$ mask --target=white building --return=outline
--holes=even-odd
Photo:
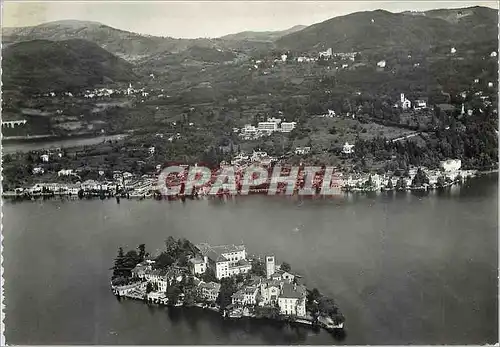
[[[496,51],[492,51],[494,52],[491,52],[490,57],[496,57],[497,56],[497,52]]]
[[[329,58],[333,55],[333,51],[332,48],[328,48],[326,51],[322,52],[319,53],[319,57]]]
[[[352,154],[354,151],[354,146],[356,145],[352,145],[347,142],[346,142],[343,147],[342,152],[342,153],[347,154]]]
[[[63,169],[59,171],[58,172],[58,176],[66,176],[73,175],[73,170],[71,169]]]
[[[35,175],[39,174],[43,174],[44,173],[44,169],[40,167],[35,167],[34,169],[33,167],[32,173]]]
[[[250,305],[255,305],[256,303],[257,296],[259,291],[259,287],[257,286],[248,286],[238,291],[234,294],[232,296],[232,304],[241,306]]]
[[[450,50],[451,54],[453,54],[457,52],[456,48],[454,47],[453,46]]]
[[[155,153],[155,147],[153,146],[151,147],[149,147],[149,152],[151,155]]]
[[[451,159],[449,160],[448,160],[441,162],[441,168],[446,172],[452,173],[457,171],[460,170],[461,166],[461,160],[457,159]]]
[[[404,93],[401,93],[400,96],[400,105],[403,109],[407,109],[411,108],[411,102],[405,97]]]
[[[284,62],[286,62],[287,58],[287,55],[286,54],[282,54],[281,56],[281,60]]]
[[[278,303],[278,298],[281,292],[281,287],[282,289],[283,282],[276,280],[272,279],[261,282],[260,287],[261,300],[260,305],[274,305]]]
[[[204,259],[196,258],[193,258],[189,259],[189,264],[191,271],[194,275],[201,274],[205,273],[206,269],[206,261],[205,263]]]
[[[221,285],[218,283],[214,282],[210,282],[206,283],[202,282],[203,283],[200,283],[198,288],[199,292],[203,298],[207,300],[207,301],[214,302],[216,301],[219,294],[220,289]]]
[[[386,64],[386,61],[384,60],[382,60],[377,63],[377,67],[384,68],[385,68]]]
[[[298,286],[294,284],[284,283],[281,289],[280,295],[278,299],[278,304],[281,314],[286,315],[297,316],[302,317],[306,315],[306,309],[305,305],[306,295],[306,288],[303,286]]]
[[[268,118],[267,121],[268,122],[273,122],[277,124],[278,126],[282,121],[282,119],[281,118],[277,118],[271,117],[272,118]]]
[[[209,267],[215,271],[216,278],[220,279],[226,277],[230,277],[242,273],[247,273],[250,271],[251,267],[250,263],[246,260],[246,251],[244,245],[231,245],[211,246],[207,244],[200,244],[195,246],[201,251],[206,268]]]
[[[282,122],[281,125],[281,132],[287,133],[292,131],[296,126],[296,122]]]
[[[274,274],[275,270],[275,257],[273,256],[267,256],[266,259],[266,275],[268,279]]]
[[[427,104],[425,100],[419,99],[417,100],[415,100],[414,107],[416,109],[423,109],[427,107]]]
[[[295,150],[295,154],[300,155],[304,155],[309,153],[311,149],[310,147],[297,147]]]
[[[49,162],[49,156],[48,154],[44,154],[40,156],[40,158],[42,161],[43,162]]]
[[[274,122],[259,122],[258,125],[258,130],[270,132],[274,132],[277,131],[278,127],[278,124]]]

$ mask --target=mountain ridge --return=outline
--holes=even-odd
[[[110,82],[124,82],[136,79],[137,76],[133,73],[131,64],[103,49],[94,43],[80,39],[73,39],[62,41],[37,40],[15,43],[2,49],[3,89],[8,90],[18,90],[31,92],[76,90]]]

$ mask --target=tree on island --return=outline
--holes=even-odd
[[[404,178],[405,177],[400,177],[397,182],[396,185],[396,190],[405,190],[407,186],[406,181]]]
[[[290,272],[291,271],[291,267],[289,263],[283,262],[280,267],[281,270],[286,272]]]
[[[266,268],[263,262],[259,260],[256,259],[252,261],[251,266],[251,273],[252,273],[259,276],[264,277],[266,276]]]
[[[177,282],[174,282],[168,286],[166,293],[166,297],[168,298],[168,302],[170,305],[174,305],[178,302],[179,296],[182,292],[181,288]]]
[[[393,186],[392,180],[390,179],[389,179],[386,186],[387,189],[391,189],[395,188]]]
[[[139,252],[138,257],[140,262],[143,262],[146,256],[147,256],[145,248],[145,244],[140,244],[138,247]]]
[[[225,309],[225,307],[232,303],[232,299],[231,297],[237,290],[236,284],[233,278],[229,277],[230,278],[222,278],[220,283],[221,283],[220,291],[218,296],[216,302],[220,307],[221,309]]]
[[[446,182],[444,177],[443,176],[439,176],[436,183],[437,187],[441,188],[445,186]]]
[[[156,257],[154,267],[158,269],[166,269],[170,267],[175,261],[175,260],[171,255],[166,252],[162,252]]]
[[[218,281],[216,277],[216,275],[213,269],[209,267],[207,267],[206,271],[203,273],[201,277],[204,282],[216,282]]]
[[[170,235],[165,241],[166,251],[167,254],[174,259],[180,262],[179,266],[187,266],[187,262],[188,258],[196,256],[196,247],[188,240],[184,238],[177,240]]]

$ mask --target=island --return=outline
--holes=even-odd
[[[166,239],[164,248],[154,256],[147,253],[144,244],[126,252],[120,247],[112,268],[111,291],[119,298],[127,298],[141,300],[149,304],[172,306],[197,307],[219,312],[224,319],[239,319],[245,317],[257,319],[269,319],[306,325],[317,328],[323,328],[333,333],[343,332],[345,319],[333,299],[321,294],[317,288],[309,289],[305,286],[303,278],[292,270],[290,265],[284,262],[278,265],[274,254],[261,257],[248,255],[244,245],[221,245],[215,246],[204,243],[195,245],[185,238],[177,239],[170,236]]]

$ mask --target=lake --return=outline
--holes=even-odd
[[[229,200],[159,201],[106,200],[5,202],[3,208],[4,264],[6,319],[5,337],[8,344],[370,344],[490,344],[498,342],[498,235],[498,175],[479,177],[447,192],[433,192],[423,196],[403,193],[399,194],[350,195],[344,197],[301,200],[297,197],[247,196]],[[346,319],[345,338],[339,339],[326,332],[249,320],[224,322],[216,313],[194,308],[176,308],[154,307],[130,300],[118,301],[111,293],[109,287],[110,268],[119,246],[132,247],[144,242],[151,253],[160,248],[169,235],[187,238],[195,243],[204,242],[219,244],[244,242],[250,254],[275,254],[278,262],[286,261],[305,278],[308,287],[315,287],[336,300]]]

